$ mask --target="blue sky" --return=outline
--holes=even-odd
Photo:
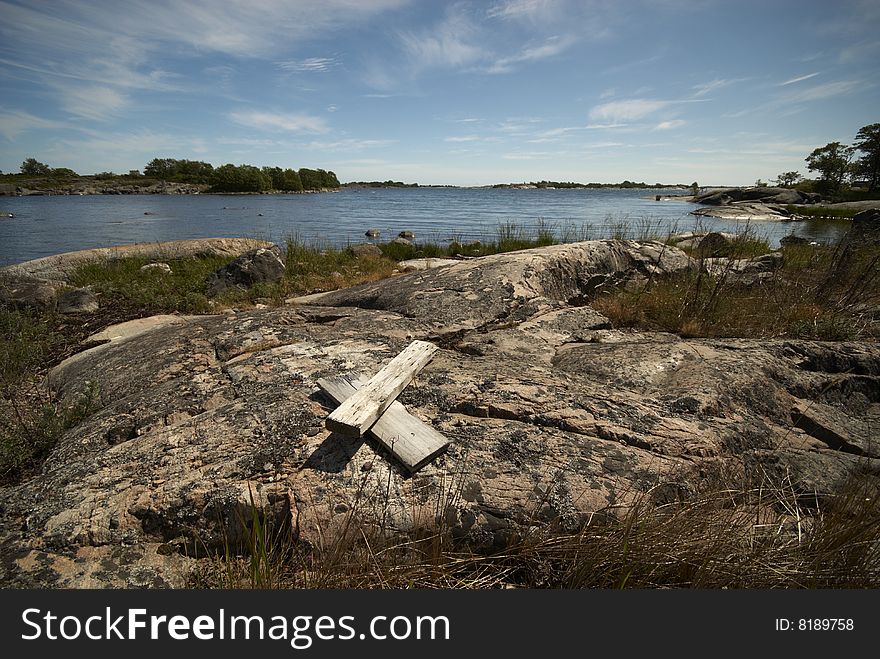
[[[153,156],[289,167],[319,167],[335,171],[341,181],[394,179],[425,184],[478,185],[539,179],[611,182],[625,179],[667,183],[745,184],[803,168],[806,154],[830,141],[852,142],[859,127],[880,121],[880,2],[874,0],[735,2],[731,0],[495,0],[488,2],[435,2],[408,0],[148,0],[0,2],[0,171],[15,172],[26,157],[85,173],[141,169]]]

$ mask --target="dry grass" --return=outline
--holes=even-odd
[[[503,550],[490,554],[473,552],[454,538],[453,530],[444,525],[443,505],[455,505],[455,494],[449,491],[439,503],[437,520],[401,538],[361,520],[355,505],[334,540],[322,549],[293,541],[288,528],[278,533],[261,525],[253,528],[255,556],[207,558],[192,575],[190,586],[206,588],[753,588],[863,588],[880,586],[880,511],[878,475],[856,474],[835,496],[807,506],[791,487],[766,481],[757,486],[716,486],[671,503],[656,505],[648,492],[626,511],[598,511],[578,533],[562,532],[551,525],[531,529],[526,536],[514,537]]]
[[[793,246],[783,249],[782,267],[758,282],[744,283],[736,277],[732,267],[733,259],[716,274],[708,274],[703,258],[697,258],[692,269],[652,282],[636,290],[617,289],[595,300],[592,305],[619,327],[632,327],[673,332],[686,337],[783,337],[828,340],[873,339],[880,336],[880,324],[876,311],[880,303],[880,248],[855,249],[845,244],[834,246]]]

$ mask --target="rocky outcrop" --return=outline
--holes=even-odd
[[[188,318],[171,316],[151,325],[108,332],[109,341],[72,357],[52,371],[50,381],[62,400],[69,400],[90,382],[97,382],[99,408],[63,436],[37,477],[0,490],[0,581],[5,587],[164,586],[184,584],[188,570],[209,552],[241,551],[253,514],[287,529],[296,542],[327,547],[352,513],[403,537],[440,524],[476,551],[500,549],[517,533],[537,526],[575,531],[593,516],[619,514],[633,499],[648,496],[659,504],[699,486],[710,474],[758,470],[813,501],[833,493],[853,468],[880,471],[880,448],[870,430],[880,418],[880,350],[873,344],[686,339],[664,333],[621,332],[586,304],[598,288],[617,280],[637,286],[647,278],[693,265],[681,251],[655,243],[601,241],[476,259],[300,301],[285,307]],[[352,371],[372,374],[414,339],[436,340],[442,348],[399,399],[411,412],[452,440],[449,450],[412,477],[369,441],[328,433],[323,421],[333,406],[319,394],[316,379]]]
[[[847,234],[846,241],[849,244],[858,247],[862,247],[874,245],[880,245],[880,209],[869,209],[857,213],[853,218],[851,228]]]
[[[750,221],[781,220],[786,221],[792,219],[791,215],[784,207],[760,202],[734,202],[727,204],[710,206],[693,210],[691,214],[702,217],[710,217],[722,219]]]
[[[363,243],[349,246],[348,249],[349,253],[358,258],[370,257],[377,258],[382,256],[382,251],[377,245],[370,243]]]
[[[761,202],[765,204],[777,204],[781,205],[794,204],[807,204],[818,203],[821,199],[820,195],[813,193],[807,193],[796,189],[768,187],[735,187],[731,188],[713,189],[695,196],[693,201],[701,204],[726,206],[738,202]]]
[[[63,289],[63,285],[58,282],[52,282],[24,275],[4,275],[0,271],[0,305],[6,306],[20,310],[28,310],[40,312],[53,311],[56,305],[58,293]]]
[[[785,205],[812,204],[822,201],[820,195],[787,188],[752,187],[750,188],[731,188],[713,189],[695,196],[692,201],[709,207],[691,211],[693,215],[723,219],[760,221],[765,220],[787,220],[792,218]]]
[[[441,335],[524,320],[543,308],[563,303],[580,304],[609,287],[628,282],[635,284],[689,267],[691,260],[681,251],[658,242],[608,241],[590,241],[515,252],[461,261],[448,267],[421,270],[408,276],[300,298],[295,301],[332,306],[352,306],[393,311],[406,317],[426,320]]]
[[[262,247],[246,252],[212,274],[207,280],[207,291],[209,296],[215,296],[231,288],[248,288],[258,284],[273,283],[281,280],[285,271],[285,266],[280,249],[275,245],[267,247]]]
[[[193,256],[237,256],[249,250],[272,246],[270,242],[246,238],[205,238],[199,239],[149,243],[142,243],[77,251],[37,259],[5,267],[0,270],[0,275],[17,277],[24,276],[48,280],[65,281],[69,273],[84,263],[91,261],[138,256],[146,256],[158,259],[172,259]]]

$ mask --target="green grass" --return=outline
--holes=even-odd
[[[205,281],[210,274],[230,261],[230,257],[205,256],[196,258],[185,258],[166,261],[172,267],[172,274],[167,274],[155,269],[141,271],[141,267],[156,260],[145,257],[132,257],[91,262],[79,266],[69,278],[69,283],[76,287],[90,286],[106,300],[118,304],[161,312],[202,313],[210,309],[205,291]]]
[[[68,405],[62,405],[55,400],[42,377],[47,361],[66,345],[66,339],[56,328],[56,318],[0,308],[0,406],[0,483],[14,482],[32,473],[53,448],[64,431],[77,423],[91,412],[97,395],[97,389],[90,385]]]

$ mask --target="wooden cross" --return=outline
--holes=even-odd
[[[360,375],[317,380],[319,387],[339,405],[327,418],[325,424],[328,429],[352,436],[368,435],[387,448],[412,474],[447,449],[450,441],[430,426],[410,414],[396,398],[433,356],[438,348],[434,344],[422,341],[415,341],[367,381]]]

